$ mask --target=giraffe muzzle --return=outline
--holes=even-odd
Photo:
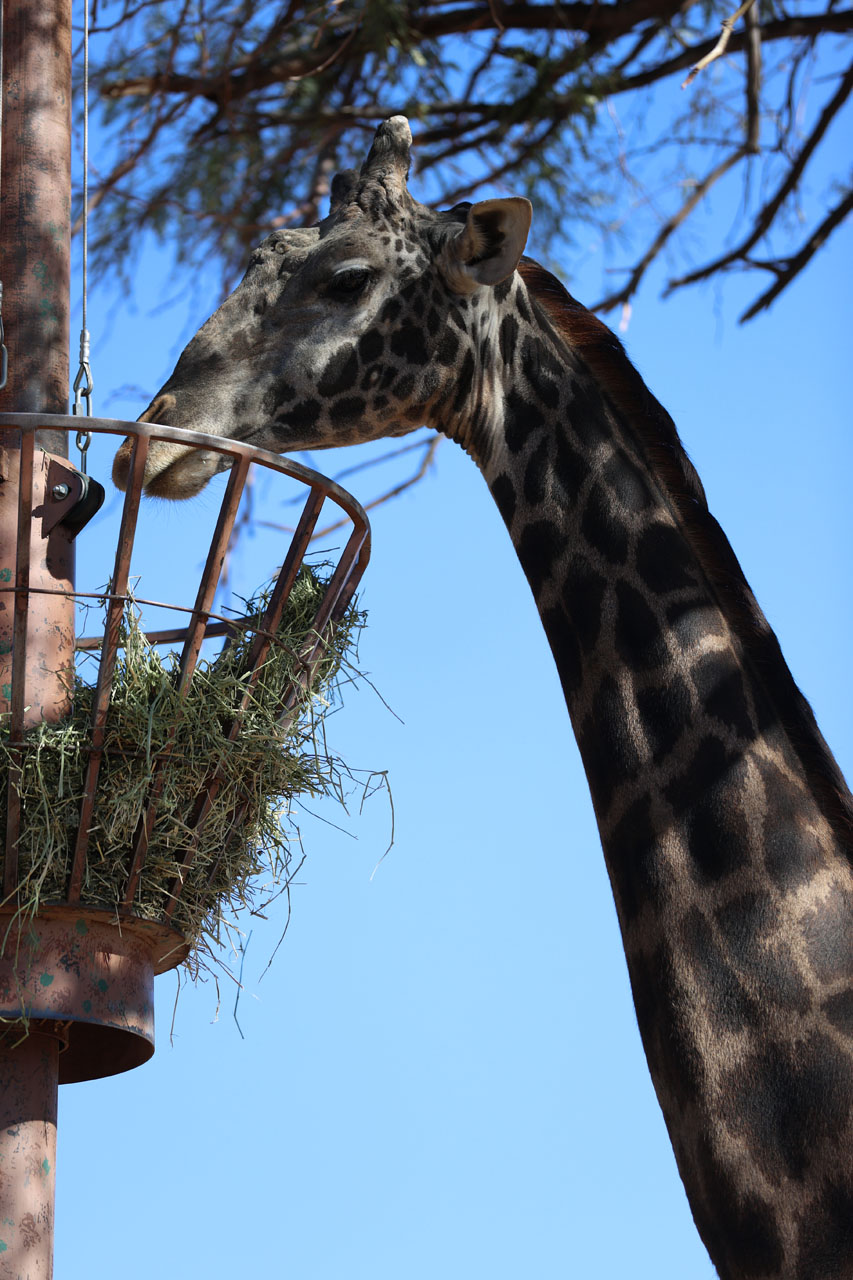
[[[149,496],[178,500],[189,498],[200,492],[215,474],[229,467],[228,459],[213,451],[166,441],[151,440],[143,480],[143,491]],[[160,393],[137,421],[163,425],[173,425],[169,418],[175,417],[177,398],[171,393]],[[129,481],[134,437],[127,437],[117,452],[113,466],[113,481],[120,490],[126,490]]]

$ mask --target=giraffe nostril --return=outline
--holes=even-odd
[[[176,404],[176,397],[169,393],[164,393],[155,398],[143,414],[139,415],[138,422],[157,423],[168,426],[167,416]]]

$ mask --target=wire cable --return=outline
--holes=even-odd
[[[80,364],[73,384],[74,394],[73,414],[78,415],[82,413],[82,398],[86,401],[85,415],[92,416],[92,395],[94,387],[90,363],[90,337],[87,325],[88,319],[88,176],[89,165],[88,152],[89,100],[89,0],[83,0],[84,17],[83,64],[83,198],[82,221],[83,248],[82,263],[82,324],[80,336]],[[77,432],[76,443],[81,455],[81,471],[86,475],[86,456],[91,440],[91,432],[83,430]]]

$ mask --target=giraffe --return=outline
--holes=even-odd
[[[853,1274],[853,801],[708,503],[671,420],[629,362],[619,341],[546,270],[524,255],[532,207],[521,198],[492,199],[438,213],[415,202],[407,188],[412,133],[399,115],[382,123],[361,169],[336,176],[328,217],[317,227],[273,232],[253,253],[243,281],[193,338],[142,419],[230,436],[277,451],[332,447],[406,433],[425,423],[462,445],[480,469],[508,529],[550,642],[590,789],[617,910],[643,1046],[696,1227],[722,1279],[827,1280]],[[220,467],[218,453],[154,442],[145,470],[146,493],[173,499],[193,497]],[[131,441],[115,457],[114,481],[127,485]]]

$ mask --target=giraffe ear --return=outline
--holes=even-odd
[[[451,288],[460,293],[472,292],[478,285],[495,286],[514,272],[524,250],[531,222],[532,206],[528,200],[518,197],[482,201],[471,205],[465,227],[443,247],[439,264]]]

